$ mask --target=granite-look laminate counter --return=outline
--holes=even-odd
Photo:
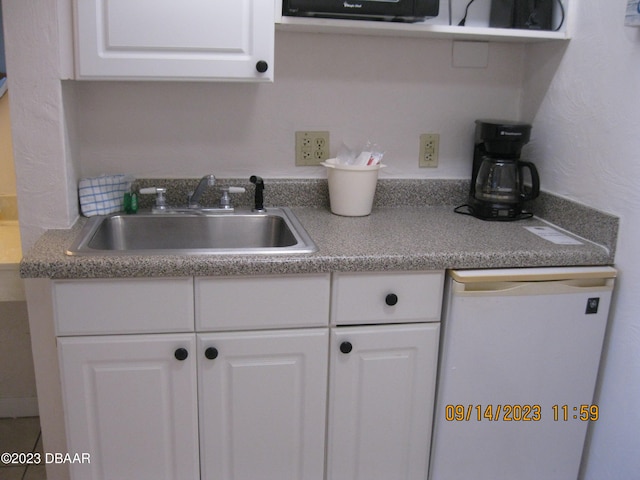
[[[364,217],[342,217],[334,215],[325,207],[291,207],[319,248],[316,253],[292,255],[288,254],[243,256],[221,255],[174,256],[68,256],[64,254],[86,220],[82,219],[70,230],[51,230],[45,233],[25,256],[21,264],[21,276],[28,278],[85,278],[281,274],[345,271],[381,271],[559,266],[584,265],[612,265],[614,260],[613,250],[581,238],[582,245],[557,245],[541,238],[525,229],[526,226],[550,226],[547,222],[537,218],[512,222],[489,222],[453,213],[453,206],[410,206],[394,207],[376,206],[371,215]]]

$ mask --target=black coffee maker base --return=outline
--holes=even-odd
[[[491,221],[515,221],[530,218],[533,216],[533,212],[524,211],[520,205],[487,205],[466,204],[458,206],[454,210],[455,213],[463,214],[473,216],[482,220]]]

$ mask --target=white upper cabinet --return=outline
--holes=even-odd
[[[76,78],[81,79],[111,79],[210,80],[273,81],[273,73],[275,8],[272,0],[74,0]]]

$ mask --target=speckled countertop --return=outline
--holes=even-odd
[[[275,274],[350,271],[424,270],[458,268],[495,268],[613,264],[617,218],[569,202],[557,206],[557,197],[549,197],[537,208],[542,212],[551,205],[558,216],[554,222],[566,229],[580,232],[582,245],[557,245],[539,237],[523,228],[527,226],[550,226],[544,219],[536,218],[514,222],[487,222],[453,212],[453,205],[438,205],[416,206],[414,202],[400,206],[387,206],[384,197],[396,187],[393,181],[380,181],[372,214],[365,217],[342,217],[331,214],[327,206],[299,206],[291,208],[320,249],[316,253],[240,256],[221,255],[175,256],[95,256],[71,257],[64,254],[86,220],[82,219],[70,230],[49,230],[25,256],[21,265],[21,276],[28,278],[87,278]],[[464,186],[450,184],[446,188],[454,186],[456,191],[464,191]]]

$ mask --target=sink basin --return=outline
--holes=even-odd
[[[182,254],[263,254],[286,253],[311,253],[318,249],[289,208],[269,208],[266,213],[253,213],[249,211],[240,211],[210,214],[197,211],[184,213],[142,214],[131,215],[117,214],[90,218],[73,244],[67,251],[67,255],[111,255],[136,254],[140,255],[161,254],[165,255]]]

